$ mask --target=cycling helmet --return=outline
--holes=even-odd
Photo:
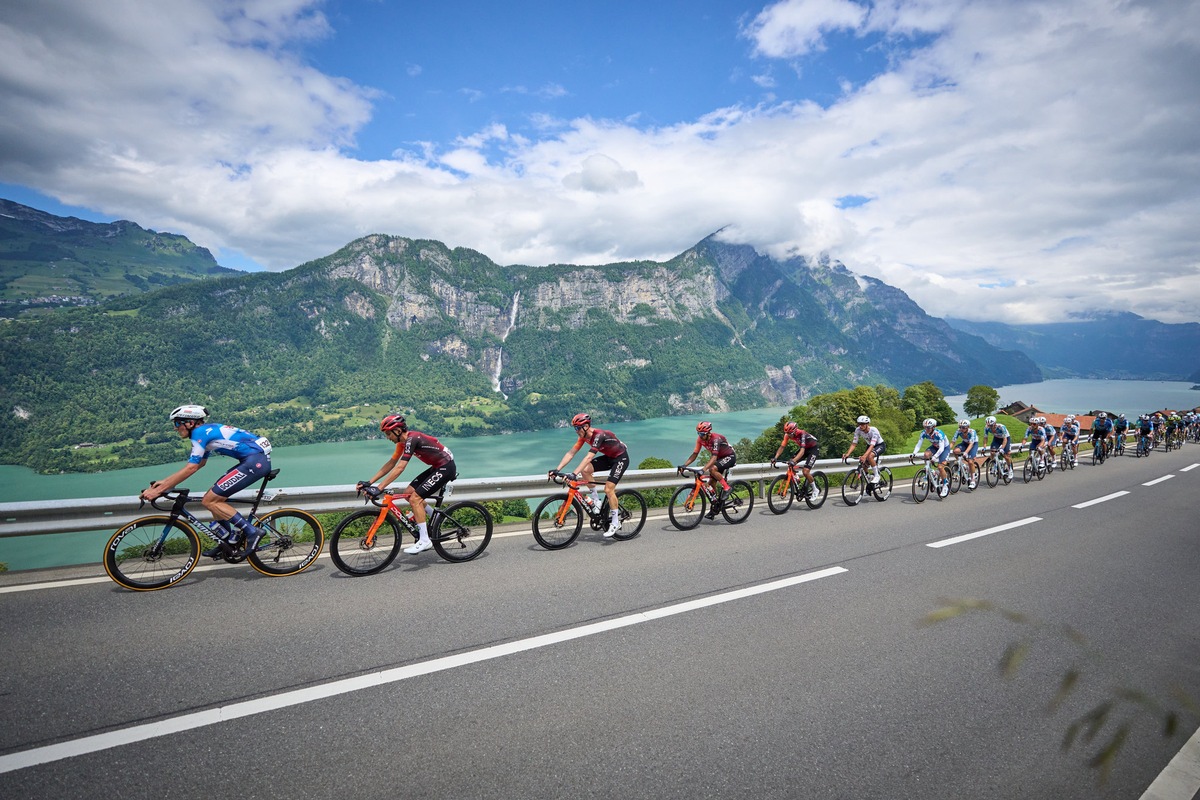
[[[176,407],[169,416],[170,421],[174,423],[181,420],[195,420],[202,421],[208,416],[208,412],[206,408],[202,406],[191,404]]]
[[[582,427],[591,423],[591,418],[589,414],[584,413],[580,413],[573,416],[571,423],[572,427],[577,428]]]
[[[931,418],[926,418],[923,422],[923,427],[927,428],[932,427],[936,427],[938,423],[935,419]]]
[[[961,419],[958,424],[959,428],[970,428],[970,421],[966,419]]]
[[[871,421],[869,416],[862,415],[857,418],[857,424],[870,424]]]
[[[405,417],[398,414],[389,414],[382,419],[380,425],[380,431],[385,432],[398,431],[402,433],[408,430]]]
[[[1068,423],[1074,422],[1075,420],[1075,415],[1067,415],[1064,421]]]
[[[995,416],[988,416],[985,420],[985,425],[993,425],[997,423],[997,420]]]
[[[697,424],[696,429],[697,432],[702,435],[706,435],[712,432],[712,424],[706,421],[702,421]]]
[[[800,432],[799,426],[794,421],[788,421],[784,426],[784,433],[791,435],[796,434]]]
[[[1119,414],[1118,418],[1123,420],[1126,419],[1126,415],[1124,413],[1120,413],[1122,414]]]
[[[1098,419],[1107,419],[1107,413],[1102,411],[1097,414]]]

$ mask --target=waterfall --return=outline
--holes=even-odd
[[[501,346],[498,352],[492,378],[493,389],[501,394],[506,401],[509,397],[500,390],[500,379],[502,368],[503,344],[507,339],[509,335],[515,327],[518,312],[519,290],[514,295],[510,314],[509,323],[501,338]]]

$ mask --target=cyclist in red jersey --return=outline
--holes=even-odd
[[[814,435],[800,428],[798,424],[789,420],[784,427],[784,437],[772,461],[773,467],[790,441],[798,445],[799,451],[790,463],[801,466],[803,475],[807,480],[812,481],[811,469],[818,457],[819,452],[818,441]]]
[[[413,455],[430,467],[412,480],[401,495],[411,505],[419,533],[418,541],[403,551],[409,554],[417,554],[433,547],[427,529],[427,513],[425,499],[435,494],[445,485],[458,476],[452,452],[432,436],[416,431],[409,431],[404,416],[393,414],[383,417],[380,428],[387,438],[396,444],[393,454],[369,481],[358,481],[356,488],[359,493],[377,497],[385,487],[404,472]]]
[[[581,463],[578,472],[583,479],[589,482],[585,487],[589,501],[599,503],[592,490],[590,482],[595,471],[609,471],[605,483],[605,493],[609,501],[610,523],[603,535],[608,539],[621,530],[616,492],[616,485],[630,464],[626,446],[612,432],[592,427],[590,415],[582,413],[573,416],[572,425],[578,436],[577,442],[563,457],[555,472],[562,470],[586,443],[590,449]]]
[[[721,507],[726,493],[730,487],[725,478],[726,472],[736,464],[736,453],[725,436],[713,432],[711,422],[703,421],[695,426],[698,435],[694,450],[680,468],[690,465],[697,457],[702,449],[707,449],[711,456],[703,468],[720,488],[708,516],[714,518]]]

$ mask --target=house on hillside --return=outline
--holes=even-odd
[[[1027,425],[1030,419],[1035,416],[1043,416],[1046,412],[1042,412],[1034,406],[1018,401],[1006,406],[1000,409],[1000,413],[1006,415],[1014,417]]]

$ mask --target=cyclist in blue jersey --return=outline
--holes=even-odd
[[[1065,448],[1070,448],[1070,459],[1072,464],[1077,463],[1077,458],[1078,436],[1080,431],[1080,427],[1075,415],[1068,415],[1064,420],[1059,432]]]
[[[1113,427],[1114,443],[1123,448],[1125,438],[1129,428],[1129,422],[1123,412],[1113,421]]]
[[[991,449],[1000,451],[1006,463],[1010,479],[1013,471],[1013,464],[1010,452],[1011,438],[1007,427],[998,421],[995,416],[988,416],[985,421],[985,433],[990,433],[992,437]]]
[[[1024,446],[1028,440],[1031,457],[1034,451],[1045,453],[1045,430],[1042,417],[1035,417],[1030,420],[1020,446]]]
[[[945,466],[950,448],[950,442],[945,433],[936,428],[937,420],[930,418],[923,420],[923,430],[912,455],[917,455],[921,448],[921,444],[926,441],[931,443],[925,451],[923,458],[928,461],[935,460],[940,480],[938,491],[940,497],[946,497],[949,493],[949,484]]]
[[[1112,422],[1108,418],[1106,412],[1100,411],[1094,420],[1091,433],[1093,448],[1098,447],[1107,447],[1107,443],[1112,434]]]
[[[961,458],[976,462],[979,448],[979,436],[970,426],[970,420],[964,419],[959,421],[957,436],[957,442],[954,449],[955,453]],[[972,489],[976,488],[975,473],[972,469],[968,488]]]
[[[204,556],[218,558],[236,548],[238,532],[244,537],[244,549],[247,554],[256,549],[262,533],[228,503],[227,498],[260,479],[270,471],[270,443],[265,437],[231,426],[205,422],[209,412],[203,406],[189,404],[175,408],[169,418],[180,436],[191,440],[192,448],[188,461],[181,469],[161,481],[154,482],[139,494],[141,498],[148,501],[158,498],[184,481],[200,469],[212,453],[237,459],[237,465],[223,475],[203,496],[202,503],[228,535],[216,547],[204,552]]]
[[[1046,468],[1048,472],[1054,470],[1056,462],[1056,455],[1055,446],[1059,439],[1059,431],[1044,417],[1039,417],[1043,428],[1043,438],[1046,444],[1046,451],[1048,456]]]

